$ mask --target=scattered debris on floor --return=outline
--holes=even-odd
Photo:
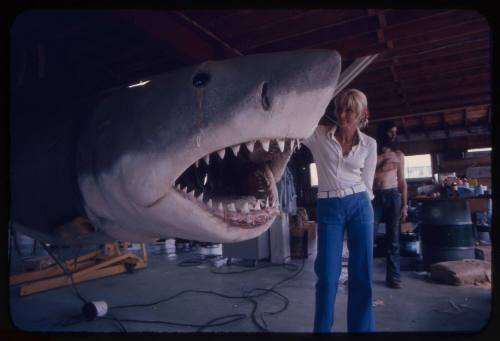
[[[465,303],[458,303],[454,301],[454,300],[450,298],[447,302],[449,307],[451,307],[452,308],[440,309],[433,309],[433,311],[440,313],[452,314],[456,314],[464,312],[465,309],[472,309],[472,308],[469,304]],[[469,300],[465,297],[465,301]]]
[[[384,305],[384,301],[380,299],[375,299],[377,300],[373,301],[372,306],[374,307],[378,306],[382,306]]]

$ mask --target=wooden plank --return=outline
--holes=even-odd
[[[402,55],[414,52],[417,49],[436,47],[439,45],[445,45],[457,42],[461,40],[466,40],[482,38],[486,38],[490,35],[490,30],[488,26],[483,25],[484,19],[464,23],[460,22],[455,25],[431,32],[427,32],[407,38],[394,39],[394,46],[397,53]]]
[[[291,20],[303,19],[304,17],[314,13],[320,12],[322,10],[287,9],[282,10],[271,9],[269,10],[256,10],[243,13],[243,10],[239,14],[241,15],[234,15],[230,17],[221,18],[212,24],[213,31],[219,34],[229,41],[238,39],[234,37],[250,34],[256,34],[256,32],[262,32],[263,35],[275,27],[278,31],[283,22],[288,22]]]
[[[441,153],[453,151],[461,152],[469,148],[477,148],[485,146],[485,141],[491,141],[491,135],[487,134],[482,134],[480,135],[475,135],[464,137],[453,137],[448,139],[421,141],[417,143],[413,142],[401,142],[401,148],[405,155],[414,155],[428,153]]]
[[[124,254],[117,256],[113,257],[108,260],[95,264],[95,265],[82,270],[74,274],[74,278],[84,276],[87,274],[106,267],[112,264],[123,261],[124,260],[131,257],[131,255],[129,254]]]
[[[303,32],[296,32],[293,36],[288,34],[275,37],[273,40],[265,37],[256,37],[254,41],[235,42],[232,44],[247,54],[273,50],[280,50],[293,49],[305,45],[318,44],[326,40],[336,39],[334,37],[345,37],[358,35],[363,33],[376,31],[378,28],[378,21],[376,17],[363,17],[344,24],[339,24],[322,29]]]
[[[49,279],[28,284],[21,286],[20,291],[20,296],[24,296],[35,293],[44,291],[55,288],[64,286],[71,285],[71,279],[67,276],[63,276],[55,278]],[[98,269],[80,276],[74,275],[73,280],[74,283],[79,283],[95,279],[118,274],[122,273],[127,271],[125,264],[119,264],[117,265],[111,266],[104,268]],[[136,269],[144,268],[146,266],[137,264]]]
[[[395,25],[390,25],[390,23],[385,31],[386,39],[394,40],[417,35],[422,34],[422,32],[427,32],[441,29],[459,23],[463,23],[476,20],[481,17],[479,13],[475,11],[465,10],[455,10],[451,11],[448,11],[416,21],[412,21]]]
[[[216,10],[212,9],[210,10],[182,10],[181,12],[196,21],[208,28],[212,28],[211,23],[215,23],[221,18],[233,15],[239,12],[236,10],[228,10],[220,9]]]
[[[221,59],[238,56],[233,50],[222,44],[222,45],[204,32],[193,26],[174,12],[137,11],[119,10],[112,13],[117,17],[141,30],[160,42],[175,50],[177,54],[191,62],[196,64],[211,59]]]
[[[451,98],[466,96],[483,95],[492,93],[492,88],[487,84],[482,84],[475,86],[471,87],[467,86],[458,86],[447,88],[440,90],[432,89],[428,91],[424,91],[412,93],[408,98],[411,104],[416,104],[425,103],[429,101],[437,100],[441,100],[445,101],[446,99]]]
[[[408,67],[404,67],[398,70],[398,75],[402,81],[422,77],[422,75],[434,75],[439,77],[443,77],[451,73],[456,73],[460,71],[465,72],[470,68],[484,68],[485,65],[489,65],[491,58],[489,56],[484,56],[478,55],[467,60],[457,59],[451,59],[446,63],[438,65],[431,63],[424,64],[419,66]]]
[[[359,49],[364,46],[376,44],[378,41],[377,32],[367,32],[355,36],[345,37],[334,37],[334,39],[323,41],[319,43],[315,44],[307,44],[302,47],[304,48],[327,49],[343,50],[346,51],[353,49]],[[342,63],[346,62],[344,59]]]
[[[287,20],[281,20],[272,24],[264,24],[254,23],[254,29],[245,33],[232,35],[227,40],[236,46],[240,44],[248,49],[263,45],[273,41],[283,40],[310,32],[318,31],[330,27],[347,23],[366,16],[366,12],[362,10],[315,10],[301,13],[288,17]],[[241,24],[235,24],[229,27],[238,26]],[[227,25],[224,29],[227,31]]]
[[[404,56],[398,56],[397,61],[397,66],[400,68],[412,67],[415,65],[420,65],[432,63],[436,64],[449,62],[450,59],[470,59],[479,55],[489,55],[491,46],[489,39],[475,39],[470,41],[462,41],[448,45],[442,45],[438,47],[427,50],[422,49],[415,53]]]
[[[433,87],[446,87],[451,86],[455,84],[461,84],[465,85],[467,84],[486,83],[490,83],[492,79],[491,71],[483,70],[479,72],[465,72],[461,74],[457,73],[453,74],[446,74],[440,77],[436,77],[429,74],[427,78],[421,78],[417,80],[413,79],[405,80],[401,82],[405,89],[409,91],[412,89],[425,88],[429,89]]]
[[[64,274],[63,270],[57,265],[56,265],[49,268],[37,271],[27,272],[20,274],[10,276],[10,285],[17,285],[23,283],[61,275]],[[93,260],[84,260],[86,261],[79,262],[77,266],[76,270],[79,270],[89,266],[96,262]],[[72,270],[67,269],[71,272]]]
[[[441,9],[437,10],[421,9],[401,9],[403,10],[395,9],[390,10],[385,10],[386,26],[393,26],[403,24],[414,23],[419,20],[426,19],[438,15],[444,15],[449,11]]]
[[[482,95],[484,94],[479,94],[469,97],[460,96],[458,97],[445,98],[433,101],[427,101],[423,103],[416,103],[412,104],[412,109],[411,113],[415,113],[431,111],[440,111],[450,109],[448,108],[465,107],[470,105],[491,104],[491,94]],[[372,104],[372,112],[377,113],[377,118],[387,117],[391,117],[401,112],[401,105],[389,106],[380,106]]]
[[[354,83],[353,81],[353,86],[362,88],[369,98],[373,98],[382,99],[382,98],[399,96],[402,91],[400,87],[404,89],[405,94],[408,96],[427,92],[440,91],[444,89],[450,89],[460,87],[488,86],[491,82],[491,73],[478,73],[480,74],[463,75],[459,75],[454,78],[438,78],[436,77],[430,80],[418,81],[413,80],[405,81],[398,80],[398,83],[388,83],[381,87],[379,83],[373,83],[367,84],[361,81]]]

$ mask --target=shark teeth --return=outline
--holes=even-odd
[[[270,140],[260,140],[262,146],[265,151],[268,152],[269,150]]]
[[[196,196],[195,189],[188,192],[188,187],[181,188],[180,184],[173,187],[186,199],[203,208],[215,218],[217,218],[230,225],[245,228],[254,228],[267,222],[278,214],[279,204],[277,200],[267,196],[265,202],[261,199],[250,199],[243,201],[226,201],[226,204],[218,198],[215,203],[212,198],[208,198],[207,202],[203,201],[206,196],[203,192]]]
[[[231,151],[232,150],[234,155],[237,156],[238,153],[240,149],[240,145],[235,145],[231,147]]]
[[[293,138],[281,138],[267,139],[263,138],[258,140],[253,140],[239,144],[233,145],[228,147],[236,157],[240,150],[242,145],[245,145],[247,150],[251,153],[253,153],[256,143],[259,142],[262,147],[263,151],[270,152],[270,147],[275,141],[280,151],[283,152],[285,151],[286,142],[290,140],[290,151],[293,152],[296,148],[300,148],[300,140]],[[210,164],[210,157],[211,153],[210,153],[195,161],[194,165],[199,168],[201,160],[203,160],[207,166]],[[223,148],[212,153],[216,154],[217,154],[222,161],[226,156],[226,148]]]
[[[251,152],[253,152],[255,143],[255,141],[249,141],[251,142],[247,142],[246,145],[247,149]]]
[[[247,201],[243,206],[243,208],[241,210],[242,213],[248,213],[250,212],[249,207],[249,205]]]
[[[221,159],[222,160],[224,159],[225,153],[225,149],[220,149],[222,150],[217,151],[217,153]]]
[[[283,152],[285,147],[285,140],[283,139],[278,139],[277,141],[280,151]]]
[[[259,211],[261,210],[261,204],[260,199],[258,200],[257,201],[254,207],[253,208],[254,210]]]

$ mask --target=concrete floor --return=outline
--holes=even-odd
[[[384,286],[385,270],[385,258],[374,258],[373,296],[376,330],[382,332],[479,332],[488,322],[491,311],[492,293],[490,287],[459,287],[434,283],[423,273],[412,271],[402,271],[403,290],[391,289]],[[211,269],[219,271],[237,271],[250,269],[236,265],[215,268],[207,260],[199,265],[188,267],[176,266],[179,262],[193,257],[200,249],[187,252],[181,251],[168,255],[160,251],[158,243],[147,246],[150,254],[147,269],[77,284],[78,289],[83,297],[92,301],[106,301],[110,307],[119,305],[149,303],[170,297],[184,290],[211,290],[222,294],[238,296],[252,288],[268,288],[294,273],[282,267],[267,267],[259,270],[230,275],[212,274]],[[251,320],[253,305],[250,301],[240,298],[226,298],[207,294],[187,293],[169,301],[151,306],[109,310],[106,318],[164,321],[181,324],[203,325],[215,318],[235,314],[245,314],[244,318],[222,326],[205,328],[203,332],[262,332]],[[100,319],[89,322],[69,319],[79,314],[83,304],[71,287],[65,287],[27,296],[19,297],[19,287],[10,287],[10,315],[12,323],[21,331],[51,331],[120,332],[120,326],[116,321]],[[258,302],[257,319],[264,326],[263,317],[270,332],[310,333],[313,327],[315,280],[313,265],[315,256],[314,252],[306,260],[294,260],[290,263],[304,268],[296,277],[276,287],[276,291],[288,298],[289,302],[287,309],[277,314],[260,314],[281,309],[284,305],[277,295],[269,293],[254,300]],[[197,328],[188,326],[154,323],[121,322],[127,332],[195,332]],[[339,285],[335,310],[334,332],[346,332],[347,285]],[[10,271],[16,274],[22,267],[22,262],[14,251]],[[73,250],[63,250],[63,254],[73,254]],[[267,261],[260,261],[258,266],[267,265]],[[62,325],[70,322],[80,322],[72,325]]]

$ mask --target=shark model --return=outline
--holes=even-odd
[[[220,243],[237,242],[257,237],[268,229],[279,211],[276,183],[282,175],[290,156],[301,140],[312,133],[333,97],[341,68],[340,54],[331,50],[299,50],[279,53],[251,55],[222,61],[207,61],[197,66],[185,68],[152,77],[141,86],[121,88],[102,100],[91,114],[73,121],[70,113],[58,116],[58,124],[48,124],[44,127],[11,116],[11,221],[23,227],[22,232],[39,239],[67,244],[111,240],[141,242],[164,238],[177,238]],[[89,220],[92,228],[64,236],[62,227],[78,215]]]

